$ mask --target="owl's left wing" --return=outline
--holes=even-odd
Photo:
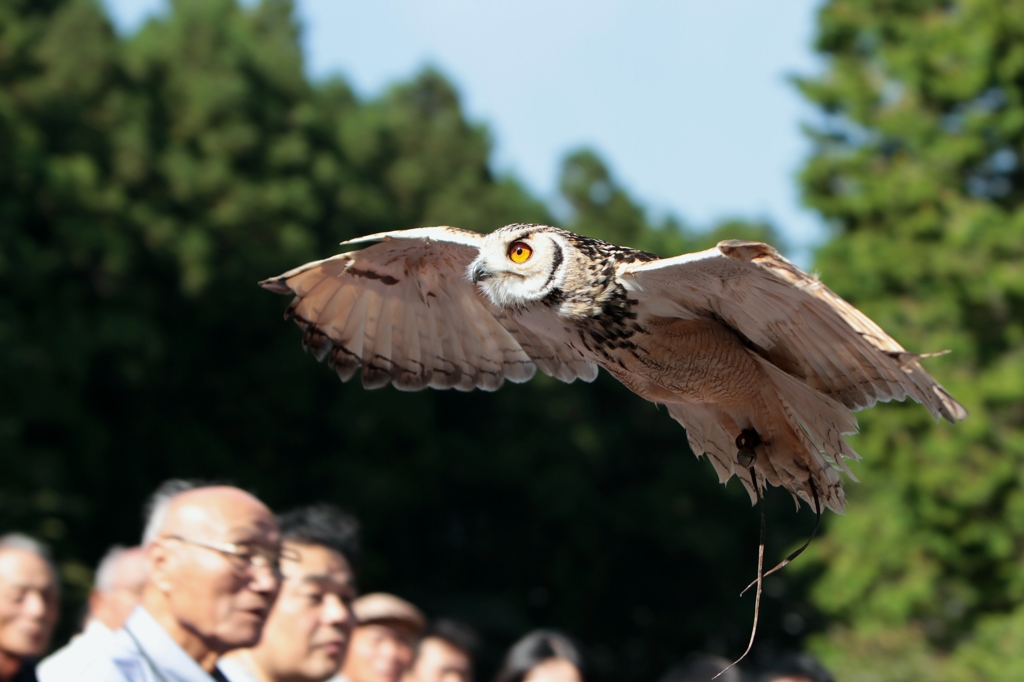
[[[564,381],[595,378],[597,368],[570,354],[569,350],[521,329],[480,295],[465,274],[469,265],[476,258],[483,235],[451,227],[434,227],[384,233],[352,240],[345,245],[371,243],[365,248],[307,264],[260,283],[271,292],[296,294],[286,314],[304,330],[303,342],[319,361],[326,358],[344,382],[360,369],[363,386],[376,389],[389,383],[402,390],[419,390],[427,387],[496,390],[506,379],[521,383],[531,378],[537,368]]]
[[[951,422],[967,417],[967,411],[930,377],[917,360],[922,356],[908,352],[869,318],[818,281],[781,256],[775,249],[763,243],[729,240],[705,251],[666,259],[623,265],[619,272],[624,285],[639,298],[650,314],[671,317],[718,319],[738,332],[754,349],[782,369],[854,410],[870,407],[879,401],[901,400],[908,396],[925,405],[936,419],[943,417]]]

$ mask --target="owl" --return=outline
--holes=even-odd
[[[450,227],[430,227],[370,235],[343,243],[361,248],[305,265],[260,283],[265,289],[295,296],[286,312],[303,329],[303,345],[347,382],[359,369],[364,388],[494,390],[506,381],[527,382],[537,369],[564,382],[593,381],[602,367],[638,396],[662,406],[685,430],[693,453],[707,456],[723,483],[737,475],[755,501],[767,484],[784,487],[798,499],[842,513],[845,503],[840,471],[854,479],[845,460],[859,458],[843,435],[857,432],[855,412],[881,401],[915,399],[935,416],[955,423],[968,412],[922,368],[918,354],[907,352],[873,321],[764,243],[725,240],[707,251],[665,258],[543,225],[511,224],[486,235]]]

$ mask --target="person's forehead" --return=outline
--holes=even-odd
[[[282,544],[286,550],[286,557],[282,562],[282,571],[286,579],[296,581],[325,581],[348,585],[354,582],[354,575],[345,557],[338,552],[324,546],[286,541]]]
[[[210,533],[232,542],[278,540],[277,526],[271,511],[254,497],[238,489],[225,487],[206,490],[187,491],[176,498],[168,517],[167,529],[173,533],[188,532]]]
[[[421,641],[420,647],[428,654],[447,661],[456,660],[460,662],[469,660],[469,656],[467,652],[444,639],[436,636],[428,636]]]
[[[221,516],[225,524],[233,528],[255,528],[265,531],[271,530],[276,533],[277,525],[271,512],[267,507],[253,500],[253,504],[243,502],[233,503],[226,501],[220,505]]]
[[[240,543],[273,544],[278,544],[280,536],[276,525],[272,519],[268,522],[252,521],[248,523],[239,523],[225,526],[223,536],[226,541]]]
[[[115,586],[132,586],[144,583],[147,578],[147,566],[144,552],[139,549],[133,549],[125,552],[119,559],[114,569],[113,580]]]
[[[55,577],[49,563],[42,557],[30,551],[18,549],[5,549],[0,551],[0,585],[19,587],[47,588],[55,584]]]
[[[357,632],[364,632],[375,637],[396,639],[404,642],[408,642],[414,639],[416,635],[416,629],[412,624],[397,620],[388,620],[386,621],[374,621],[359,624],[356,628]]]

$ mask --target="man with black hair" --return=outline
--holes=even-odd
[[[283,547],[281,569],[283,580],[278,598],[268,617],[261,639],[255,647],[232,652],[217,664],[231,682],[322,682],[336,674],[343,662],[355,622],[351,606],[357,595],[354,568],[359,554],[358,525],[354,518],[329,505],[317,505],[297,509],[278,517]]]
[[[450,619],[439,619],[432,622],[417,644],[413,663],[402,682],[473,682],[473,655],[478,645],[478,636],[467,626]]]

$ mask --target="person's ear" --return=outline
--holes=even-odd
[[[178,562],[176,554],[169,545],[160,540],[155,540],[148,545],[145,550],[149,578],[149,582],[162,592],[166,593],[171,591],[173,587],[173,577],[174,569]]]

